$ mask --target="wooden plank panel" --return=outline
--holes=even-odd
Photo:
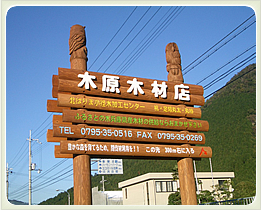
[[[55,158],[73,158],[73,154],[64,154],[66,153],[61,154],[60,151],[60,145],[55,145],[54,148],[54,154]]]
[[[59,79],[58,75],[53,75],[52,80],[52,86],[53,84],[52,91],[52,96],[53,98],[57,98],[58,97],[58,83]],[[59,92],[59,93],[70,94],[72,93],[69,92]]]
[[[89,74],[95,76],[96,78],[95,83],[100,84],[102,84],[102,77],[103,75],[116,76],[120,78],[119,80],[120,86],[124,86],[127,87],[131,86],[127,83],[128,80],[132,80],[135,78],[139,81],[142,81],[144,85],[143,86],[144,89],[150,89],[151,91],[152,87],[151,85],[155,80],[156,79],[149,79],[143,78],[126,76],[103,73],[95,72],[88,71]],[[58,68],[58,71],[59,79],[72,80],[77,81],[75,82],[80,83],[81,79],[81,78],[78,77],[78,74],[83,74],[87,71],[83,70],[70,69],[62,68]],[[193,95],[203,95],[204,93],[203,87],[199,85],[188,84],[184,84],[185,86],[189,86],[190,88],[190,93]],[[169,93],[170,92],[174,92],[174,86],[178,84],[172,82],[159,80],[156,80],[158,84],[162,84],[163,81],[167,84]]]
[[[58,101],[56,100],[47,100],[47,111],[49,112],[53,112],[62,113],[64,109],[66,110],[70,110],[70,107],[62,107],[57,105],[58,103]]]
[[[68,125],[72,125],[72,123],[70,122],[63,122],[63,118],[62,115],[53,115],[53,124],[61,124]]]
[[[167,98],[155,97],[151,90],[142,88],[145,93],[146,94],[142,94],[134,95],[133,93],[129,93],[126,91],[130,88],[128,87],[121,87],[120,89],[120,93],[118,94],[119,93],[106,92],[102,91],[102,84],[96,84],[98,88],[94,89],[95,88],[91,88],[88,90],[83,87],[78,87],[78,82],[70,80],[59,79],[58,92],[69,92],[77,94],[84,94],[98,96],[104,97],[117,98],[135,100],[154,102],[177,104],[194,105],[198,105],[203,106],[205,101],[203,96],[201,95],[190,95],[190,101],[186,101],[178,100],[174,99],[174,92],[167,92]]]
[[[102,142],[97,142],[85,140],[81,139],[76,141],[60,141],[60,152],[67,154],[83,154],[99,156],[116,156],[120,158],[135,157],[144,158],[148,157],[161,158],[182,158],[186,157],[195,158],[212,158],[212,150],[210,147],[200,146],[191,146],[186,144],[181,146],[175,145],[166,145],[144,144],[124,143]]]
[[[48,129],[47,132],[47,142],[60,142],[60,140],[67,140],[67,138],[61,137],[54,137],[53,134],[53,130],[52,129]]]
[[[90,125],[101,125],[121,127],[136,128],[151,128],[165,130],[177,130],[181,131],[185,130],[192,131],[209,131],[209,125],[207,121],[202,120],[198,120],[183,118],[175,118],[152,116],[139,115],[127,114],[123,114],[103,112],[98,112],[90,111],[83,109],[77,110],[63,110],[63,122],[84,123]]]
[[[178,132],[161,130],[151,130],[141,129],[125,128],[109,127],[89,126],[84,124],[74,125],[69,126],[65,124],[53,124],[53,136],[58,137],[62,137],[80,139],[98,140],[121,141],[136,142],[157,143],[180,144],[190,143],[191,144],[205,144],[205,135],[202,133],[190,133],[187,131]]]
[[[180,117],[197,118],[201,118],[201,108],[188,107],[184,105],[159,104],[152,103],[136,101],[124,100],[120,100],[108,98],[104,98],[94,97],[82,95],[76,95],[58,94],[58,106],[77,108],[83,108],[93,110],[111,111],[113,112],[130,113],[145,114],[154,115],[169,116]]]

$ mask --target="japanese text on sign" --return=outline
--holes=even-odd
[[[123,164],[122,159],[100,159],[98,162],[98,174],[123,174]]]
[[[102,91],[107,92],[120,93],[120,85],[119,80],[121,79],[117,76],[105,75],[103,75],[102,80]],[[190,97],[189,86],[186,86],[182,84],[178,85],[174,85],[174,99],[177,100],[186,101],[190,101]],[[78,74],[78,77],[82,79],[80,83],[79,82],[78,87],[83,87],[83,86],[88,90],[89,90],[91,86],[92,88],[97,89],[97,87],[94,82],[93,80],[96,79],[96,76],[91,75],[90,76],[88,72],[83,73],[85,74]],[[154,95],[157,99],[160,95],[161,98],[167,98],[167,84],[163,81],[160,85],[156,80],[150,85],[152,86],[152,90],[151,91]],[[127,91],[128,93],[132,93],[135,95],[141,94],[145,94],[145,93],[142,88],[143,84],[143,82],[139,81],[135,78],[132,79],[134,80],[128,80],[127,82],[130,86],[128,90]]]
[[[86,136],[91,139],[92,139],[93,136],[100,137],[109,137],[116,138],[118,137],[123,138],[132,138],[132,137],[136,139],[153,139],[164,140],[189,141],[197,143],[203,141],[203,138],[201,134],[184,134],[176,132],[158,132],[154,133],[149,131],[136,130],[128,129],[114,129],[108,128],[104,129],[96,128],[89,126],[90,127],[85,126],[87,127],[81,127],[79,131],[80,131],[78,137],[81,138]],[[74,135],[75,131],[70,127],[72,126],[59,126],[59,131],[61,135]]]
[[[197,129],[202,128],[202,123],[197,121],[190,120],[188,121],[168,120],[164,120],[160,117],[156,118],[144,118],[137,117],[120,116],[116,115],[118,114],[112,115],[105,115],[107,116],[102,115],[90,114],[86,115],[85,113],[81,114],[77,113],[77,114],[74,119],[81,119],[87,122],[89,121],[100,122],[106,122],[124,124],[146,125],[150,125],[176,127],[183,127],[187,128],[188,127]]]
[[[67,150],[70,151],[74,151],[95,152],[126,152],[131,153],[140,152],[140,149],[139,145],[118,144],[108,144],[110,145],[104,144],[96,144],[72,143],[68,143],[67,146]],[[145,153],[154,154],[172,154],[170,153],[177,154],[194,154],[195,152],[193,148],[189,147],[163,147],[163,148],[155,146],[146,146],[145,149]]]
[[[100,99],[89,98],[89,99],[81,97],[73,96],[72,95],[69,99],[69,103],[73,105],[86,105],[94,107],[98,107],[99,106],[105,108],[111,108],[124,109],[133,110],[142,109],[146,109],[145,105],[139,102],[129,102],[117,100],[118,101],[113,100],[105,99],[100,100]],[[176,114],[180,113],[185,112],[185,114],[193,114],[194,112],[193,108],[180,108],[176,106],[166,105],[154,105],[153,109],[157,112],[162,111],[168,113],[172,113]]]

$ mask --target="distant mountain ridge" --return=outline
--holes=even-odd
[[[235,192],[235,196],[242,197],[254,196],[256,184],[256,65],[252,64],[245,68],[237,74],[233,76],[226,86],[217,92],[209,99],[206,102],[202,108],[202,116],[201,120],[205,120],[209,122],[210,128],[208,132],[205,132],[206,140],[206,146],[210,146],[213,152],[212,159],[213,171],[230,171],[235,172],[235,177],[232,182]],[[171,172],[177,161],[175,160],[149,160],[127,159],[123,160],[124,175],[105,175],[106,182],[105,187],[106,190],[118,190],[118,183],[125,180],[150,172]],[[200,161],[196,161],[197,171],[210,171],[209,159],[201,159]],[[66,204],[66,194],[63,195],[64,199],[61,199],[60,193],[58,196],[40,203],[41,204]],[[94,175],[92,178],[92,187],[101,186],[100,182],[102,179],[102,175]],[[250,190],[246,193],[241,189],[246,187]],[[73,194],[73,188],[68,190]]]
[[[13,200],[8,200],[11,204],[18,205],[28,205],[28,203],[22,202],[23,201]]]

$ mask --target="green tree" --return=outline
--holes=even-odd
[[[168,205],[181,205],[181,198],[180,193],[178,188],[178,191],[169,195],[168,200]]]
[[[213,195],[215,200],[217,201],[221,201],[228,200],[232,198],[232,191],[230,187],[231,187],[231,182],[230,180],[226,180],[222,183],[224,184],[219,185],[215,185],[213,191],[212,190],[212,195]]]
[[[168,205],[181,205],[181,200],[180,191],[178,190],[180,190],[178,187],[177,192],[170,194],[168,198]],[[178,167],[176,164],[172,170],[173,170],[172,177],[173,177],[173,181],[177,181],[179,177],[178,176]]]
[[[201,204],[204,203],[214,202],[214,198],[211,192],[207,190],[202,190],[204,191],[200,191],[198,195],[197,193],[197,199]]]
[[[179,177],[178,174],[178,167],[176,164],[172,170],[174,172],[172,173],[173,181],[177,181]]]

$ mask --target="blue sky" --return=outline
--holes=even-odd
[[[52,75],[58,75],[58,67],[70,68],[68,39],[71,25],[78,24],[86,26],[88,57],[88,70],[118,74],[122,63],[127,61],[128,56],[139,48],[138,44],[145,38],[151,36],[153,30],[157,29],[157,23],[173,11],[178,12],[174,18],[146,49],[122,75],[163,80],[167,80],[165,53],[165,46],[171,42],[176,42],[180,50],[182,67],[184,71],[189,71],[184,76],[185,83],[195,84],[230,61],[241,53],[252,47],[243,55],[200,84],[203,86],[254,53],[256,41],[256,24],[249,25],[255,20],[255,16],[217,45],[205,55],[215,52],[202,62],[200,60],[188,67],[191,63],[226,36],[247,19],[255,13],[252,8],[244,6],[215,6],[211,7],[189,6],[178,8],[172,7],[137,7],[133,14],[110,44],[95,63],[94,62],[101,52],[133,10],[134,6],[117,7],[98,6],[65,7],[59,6],[55,7],[49,6],[17,6],[9,9],[6,16],[6,160],[14,173],[10,175],[9,198],[28,202],[28,152],[28,144],[29,130],[32,130],[32,138],[39,139],[43,144],[33,143],[33,163],[37,163],[37,168],[41,168],[43,173],[32,172],[33,178],[40,178],[33,183],[33,190],[41,189],[33,193],[33,203],[37,203],[57,195],[56,189],[67,189],[73,187],[73,177],[69,176],[65,179],[52,185],[38,185],[65,172],[72,168],[72,160],[67,160],[51,172],[41,177],[46,172],[57,163],[63,159],[54,159],[54,143],[46,143],[46,130],[52,128],[52,118],[46,108],[47,100],[52,98]],[[206,90],[204,96],[208,95],[223,86],[238,72],[248,65],[257,62],[253,59],[241,68],[233,72],[210,88]],[[147,10],[146,14],[121,45],[104,65],[103,64]],[[14,195],[18,190],[24,190],[20,194]],[[201,63],[190,70],[197,62]],[[144,27],[152,16],[151,21]],[[121,52],[123,53],[115,60]]]

